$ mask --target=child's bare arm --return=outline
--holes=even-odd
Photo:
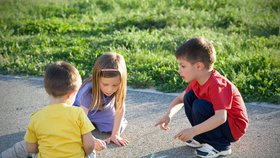
[[[107,139],[107,143],[108,145],[111,141],[112,142],[119,146],[126,146],[128,145],[128,141],[124,138],[121,137],[120,134],[121,123],[125,113],[126,108],[125,107],[125,103],[121,109],[116,111],[115,113],[114,120],[114,124],[111,136]]]
[[[183,107],[184,97],[186,92],[184,91],[174,99],[173,100],[170,104],[168,108],[167,113],[166,113],[170,118],[174,116],[174,114],[175,114]]]
[[[184,142],[192,138],[197,135],[207,132],[219,126],[225,122],[226,122],[227,118],[227,111],[224,109],[220,110],[216,110],[214,115],[205,121],[199,124],[192,127],[193,128],[188,128],[183,130],[173,137],[176,138],[177,138]]]
[[[100,151],[107,148],[106,143],[105,141],[98,139],[94,138],[95,140],[95,149],[96,151]]]
[[[220,110],[215,111],[215,114],[211,117],[205,121],[193,127],[195,134],[198,135],[202,133],[204,133],[216,128],[217,127],[221,125],[226,122],[227,118],[227,111],[224,109]]]
[[[89,132],[87,133],[82,135],[82,139],[84,151],[85,151],[86,155],[88,155],[93,152],[95,143],[95,140],[92,135],[91,132]]]
[[[36,143],[29,143],[25,141],[28,154],[29,153],[38,153],[38,144]]]
[[[169,126],[168,126],[171,119],[171,117],[177,113],[183,106],[183,100],[185,93],[185,91],[183,92],[178,96],[174,99],[173,100],[170,104],[167,111],[164,115],[155,125],[156,126],[158,126],[159,125],[161,129],[166,130],[170,129],[169,128]]]

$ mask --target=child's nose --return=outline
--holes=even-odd
[[[180,69],[178,69],[178,72],[181,76],[181,72]]]

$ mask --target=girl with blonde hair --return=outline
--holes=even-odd
[[[115,53],[105,53],[98,58],[92,70],[92,75],[85,80],[76,97],[76,99],[73,105],[76,106],[80,106],[85,112],[90,120],[93,124],[100,132],[111,133],[111,136],[107,139],[107,143],[112,142],[120,146],[126,146],[128,143],[128,141],[120,136],[120,135],[124,130],[127,124],[125,117],[124,119],[125,109],[125,102],[127,86],[127,71],[125,61],[122,55]]]

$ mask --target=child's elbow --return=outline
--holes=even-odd
[[[38,144],[36,143],[27,143],[26,141],[26,147],[27,153],[38,153]]]
[[[219,124],[217,125],[221,125],[225,123],[226,122],[226,118],[220,116],[218,118],[217,116],[216,122]]]
[[[221,117],[221,123],[224,124],[227,120],[227,113],[224,113]]]
[[[93,137],[91,133],[92,132],[88,132],[88,133],[82,135],[82,137],[83,147],[86,154],[87,155],[93,152],[95,144],[94,138]]]
[[[94,151],[94,146],[95,148],[94,143],[95,142],[86,142],[88,143],[84,143],[83,147],[86,154],[87,155],[88,155]]]
[[[226,111],[222,110],[223,111],[220,111],[216,113],[216,117],[219,123],[222,124],[226,122],[227,120],[227,115]]]
[[[227,120],[227,118],[225,117],[221,117],[220,122],[221,120],[221,124],[225,123]]]

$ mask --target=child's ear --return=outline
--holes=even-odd
[[[75,98],[77,91],[75,90],[71,90],[67,92],[67,99],[70,99],[74,97]]]
[[[201,62],[197,62],[196,65],[196,69],[200,71],[204,69],[205,67],[205,65]]]

